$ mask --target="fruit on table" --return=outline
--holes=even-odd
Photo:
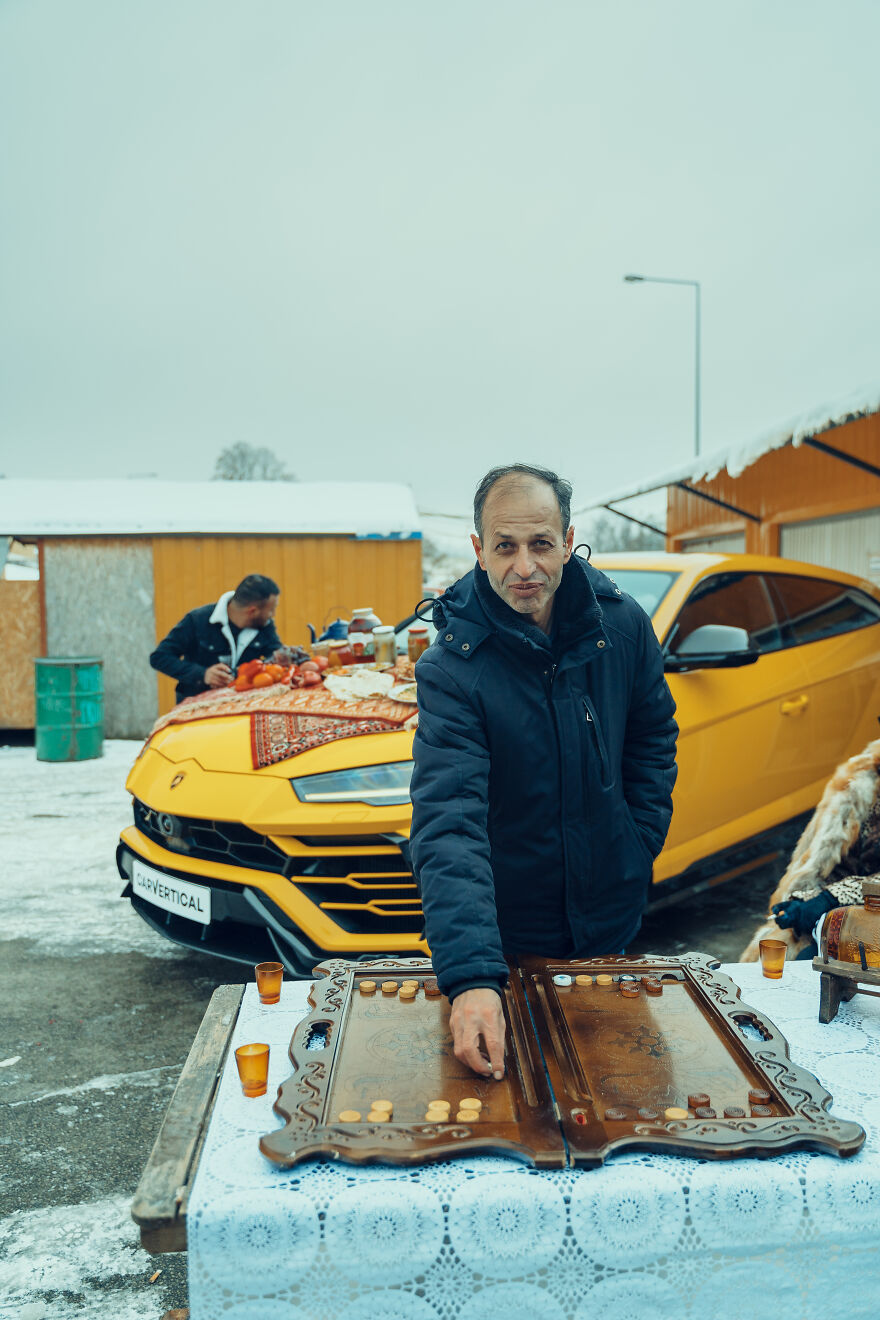
[[[264,688],[278,683],[289,684],[295,688],[315,686],[321,683],[323,670],[327,667],[326,658],[318,656],[313,660],[306,659],[299,665],[286,666],[279,661],[266,662],[262,659],[245,662],[238,667],[236,677],[233,684],[234,690],[241,692]]]

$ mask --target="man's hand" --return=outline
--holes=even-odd
[[[227,685],[232,681],[234,676],[230,668],[224,663],[218,663],[206,668],[204,675],[204,680],[207,686],[211,688],[219,688]]]
[[[454,999],[450,1016],[450,1025],[453,1035],[455,1057],[481,1076],[501,1079],[504,1073],[504,1042],[506,1029],[500,996],[497,991],[487,988],[477,988],[462,992]]]

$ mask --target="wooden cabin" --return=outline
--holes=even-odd
[[[155,645],[188,610],[215,600],[251,572],[272,576],[282,590],[275,622],[284,643],[306,644],[310,621],[319,629],[336,616],[349,617],[353,607],[371,604],[384,622],[395,623],[410,614],[422,595],[421,530],[411,488],[390,483],[88,481],[0,480],[0,534],[38,549],[39,581],[0,580],[0,626],[5,645],[0,677],[0,729],[33,727],[33,656],[94,655],[103,659],[105,691],[105,735],[139,739],[173,703],[173,683],[150,668],[148,658]]]

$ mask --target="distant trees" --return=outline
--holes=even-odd
[[[297,481],[295,474],[287,472],[283,462],[271,449],[264,447],[255,447],[245,442],[237,442],[221,451],[216,460],[212,479],[232,481]]]
[[[596,516],[589,522],[587,531],[578,530],[576,540],[586,539],[596,554],[617,551],[662,551],[665,547],[665,538],[658,532],[654,532],[611,513],[604,513]]]

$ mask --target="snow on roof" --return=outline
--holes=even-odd
[[[419,538],[420,520],[411,488],[402,484],[362,482],[269,482],[121,480],[32,480],[0,479],[0,532],[17,537],[94,535],[228,535],[343,534],[367,538]]]
[[[698,481],[712,478],[725,469],[735,479],[767,453],[790,444],[796,448],[806,439],[855,419],[880,411],[880,383],[859,390],[834,403],[821,404],[791,420],[787,424],[764,433],[750,442],[733,445],[678,465],[638,484],[620,488],[595,501],[589,508],[603,506],[640,495],[680,481]]]

